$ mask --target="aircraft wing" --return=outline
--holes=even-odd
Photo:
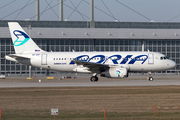
[[[83,61],[75,60],[71,60],[78,65],[83,65],[85,67],[89,68],[90,72],[92,70],[100,70],[105,69],[110,67],[110,66],[106,64],[102,64],[90,62]]]

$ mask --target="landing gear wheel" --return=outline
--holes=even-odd
[[[153,77],[149,77],[149,81],[153,81]]]
[[[93,76],[89,79],[93,82],[94,82],[98,81],[98,77],[97,76]]]
[[[96,75],[96,81],[98,81],[98,77]]]

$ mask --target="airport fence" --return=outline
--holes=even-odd
[[[175,107],[169,106],[151,106],[153,107],[144,108],[140,108],[134,109],[136,108],[130,109],[131,108],[125,109],[127,108],[115,109],[108,109],[86,110],[59,110],[59,115],[56,116],[56,118],[110,118],[129,117],[148,117],[146,116],[155,117],[166,116],[170,115],[171,116],[176,115],[180,115],[180,106],[173,106]],[[3,110],[2,108],[0,115],[0,119],[3,118],[9,117],[18,118],[27,118],[25,117],[32,118],[42,118],[46,117],[53,118],[53,116],[51,116],[51,111],[49,110],[37,110],[33,111],[15,110]]]

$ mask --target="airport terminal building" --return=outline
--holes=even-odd
[[[161,74],[167,73],[165,74],[179,73],[180,69],[180,23],[171,23],[149,22],[95,22],[93,27],[91,26],[91,22],[75,21],[17,21],[32,38],[43,50],[51,52],[51,51],[70,52],[73,50],[76,52],[83,51],[148,51],[146,50],[162,53],[166,55],[177,63],[177,65],[174,69],[166,71],[158,72]],[[3,58],[7,54],[15,54],[14,49],[10,35],[7,20],[1,20],[0,23],[0,70],[0,74],[21,75],[29,75],[29,68],[28,66],[6,60]],[[55,71],[45,70],[38,68],[32,67],[32,73],[35,75],[56,75],[59,73]]]

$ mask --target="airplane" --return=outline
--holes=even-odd
[[[10,32],[15,51],[15,54],[9,54],[5,56],[5,59],[12,61],[30,66],[38,67],[44,69],[52,70],[57,71],[81,73],[89,73],[93,76],[89,79],[93,82],[98,81],[97,74],[103,77],[112,78],[126,78],[130,72],[142,72],[140,73],[148,72],[152,72],[165,71],[174,68],[177,64],[172,60],[171,60],[165,55],[158,52],[144,51],[146,52],[140,51],[135,52],[131,51],[127,51],[123,52],[119,51],[113,52],[99,52],[95,51],[91,52],[74,52],[76,51],[70,52],[47,52],[38,47],[35,42],[34,42],[17,22],[8,22]],[[150,74],[149,81],[153,81],[153,78]]]

